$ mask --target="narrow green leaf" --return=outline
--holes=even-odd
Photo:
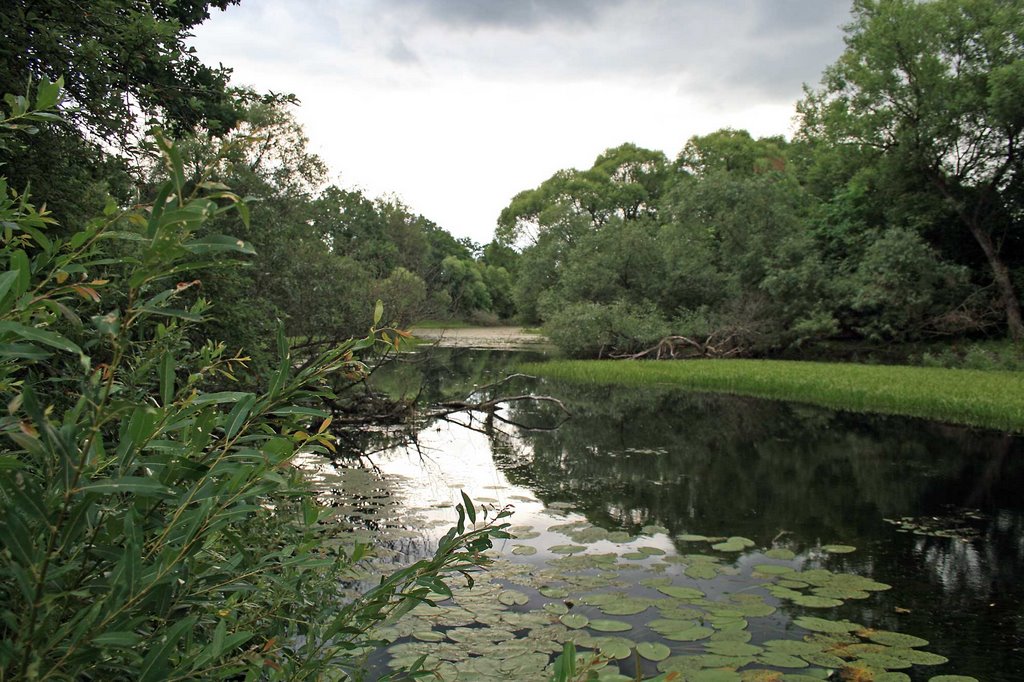
[[[143,497],[168,497],[173,495],[174,491],[153,478],[127,476],[118,478],[102,480],[88,483],[82,486],[82,490],[89,493],[110,494],[131,493]]]
[[[58,349],[82,355],[81,349],[75,344],[57,333],[33,327],[29,327],[13,321],[0,322],[0,334],[8,333],[30,341],[41,343]]]
[[[471,523],[476,524],[476,511],[472,502],[468,496],[464,491],[460,491],[465,507],[466,513]]]
[[[249,416],[257,398],[254,394],[250,394],[246,397],[238,402],[229,414],[225,422],[225,436],[229,440],[235,437]]]

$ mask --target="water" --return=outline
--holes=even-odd
[[[915,635],[931,642],[924,649],[949,659],[949,664],[899,669],[917,681],[955,673],[992,681],[1020,679],[1024,664],[1024,496],[1024,442],[1005,434],[902,418],[851,414],[782,402],[657,390],[590,388],[557,383],[520,381],[501,388],[508,395],[530,391],[558,398],[573,415],[556,429],[563,413],[555,403],[515,402],[497,416],[527,428],[480,416],[457,415],[424,425],[415,446],[393,448],[371,458],[407,510],[419,515],[418,529],[443,525],[462,490],[492,506],[515,505],[513,523],[538,535],[524,542],[511,541],[498,548],[503,559],[519,569],[498,570],[496,584],[522,592],[530,601],[507,608],[521,614],[549,602],[535,588],[571,573],[572,567],[550,548],[574,543],[557,526],[575,523],[568,533],[590,526],[639,538],[625,543],[599,539],[583,555],[651,548],[648,558],[619,559],[612,587],[568,585],[577,596],[615,590],[644,599],[665,597],[641,579],[666,576],[674,585],[700,588],[712,602],[745,592],[778,609],[769,617],[747,619],[751,643],[810,635],[792,622],[801,616],[848,620],[871,628]],[[505,375],[521,355],[475,351],[443,356],[438,363],[412,364],[378,382],[392,391],[467,397],[473,389]],[[764,592],[765,580],[752,567],[766,563],[864,576],[892,587],[832,608],[807,608]],[[634,642],[661,638],[644,627],[659,613],[602,616],[600,609],[568,600],[577,614],[629,622]],[[697,553],[713,557],[724,572],[697,581],[684,574],[680,556]],[[716,552],[707,543],[679,541],[679,535],[747,537],[754,545],[741,552]],[[677,653],[706,654],[707,644],[663,640]],[[851,554],[832,554],[821,548],[836,543],[857,547]],[[770,549],[792,551],[793,559],[778,562],[764,555]],[[513,546],[533,546],[535,554],[512,555]],[[577,572],[590,577],[610,571],[589,566]],[[619,663],[623,673],[633,674],[633,658]],[[642,662],[645,674],[656,674],[654,662]],[[782,672],[807,674],[807,670],[776,668]]]

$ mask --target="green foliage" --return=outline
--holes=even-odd
[[[890,229],[882,234],[868,246],[849,282],[852,308],[862,315],[857,330],[870,340],[894,340],[901,341],[920,336],[924,329],[941,329],[945,321],[967,296],[967,273],[965,269],[941,261],[936,254],[916,233],[902,229]]]
[[[1001,248],[1002,240],[1019,241],[1020,236],[1014,234],[1024,168],[1018,152],[1024,133],[1024,119],[1020,115],[1020,40],[1024,32],[1024,10],[1018,4],[999,0],[931,0],[855,0],[852,21],[846,31],[846,52],[825,71],[820,90],[810,92],[799,106],[802,136],[818,146],[852,147],[860,157],[872,159],[890,179],[904,178],[917,185],[916,193],[946,207],[959,229],[974,240],[975,253],[984,259],[999,295],[1009,334],[1019,341],[1024,335],[1018,296],[1010,273],[1012,252]]]
[[[114,205],[67,238],[48,236],[53,220],[0,180],[0,215],[4,228],[0,256],[6,267],[0,278],[0,396],[7,407],[0,426],[0,604],[0,670],[17,679],[114,678],[156,680],[185,678],[310,679],[345,677],[374,643],[369,629],[448,589],[439,577],[455,572],[466,574],[484,563],[491,537],[506,537],[500,519],[479,519],[468,497],[459,508],[459,523],[441,539],[435,555],[381,579],[378,585],[352,601],[339,593],[368,548],[344,547],[317,523],[324,514],[295,460],[333,449],[329,415],[316,406],[334,395],[326,381],[335,375],[360,376],[364,367],[353,355],[390,338],[384,328],[333,347],[297,367],[281,327],[276,334],[278,362],[261,390],[208,391],[210,383],[229,383],[245,359],[210,341],[195,342],[189,332],[210,310],[205,300],[190,298],[196,284],[181,275],[203,271],[229,253],[253,254],[247,241],[206,231],[205,224],[234,213],[247,220],[246,204],[222,185],[202,178],[189,183],[180,151],[158,131],[155,136],[170,180],[159,185],[153,205],[121,214]]]
[[[653,345],[669,333],[669,325],[650,304],[632,304],[621,300],[607,305],[584,302],[574,303],[566,306],[544,326],[544,333],[566,354],[579,357],[595,357],[635,353]]]
[[[171,128],[192,129],[201,124],[226,131],[234,122],[233,102],[227,91],[228,70],[205,67],[185,44],[189,29],[207,19],[211,8],[225,9],[237,0],[171,2],[163,0],[142,4],[118,0],[93,0],[87,8],[54,0],[37,1],[13,0],[0,8],[0,26],[5,39],[0,49],[0,92],[20,92],[27,84],[64,76],[66,97],[75,107],[71,119],[87,127],[92,133],[109,140],[124,140],[133,131],[140,116],[163,116]]]

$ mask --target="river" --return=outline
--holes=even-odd
[[[639,666],[645,677],[676,671],[678,680],[963,680],[1018,681],[1024,668],[1024,442],[1015,436],[912,419],[847,413],[791,403],[674,391],[594,388],[519,378],[497,390],[508,395],[531,392],[558,398],[573,416],[567,420],[555,402],[514,402],[492,419],[462,414],[424,424],[411,441],[370,454],[371,468],[331,470],[324,475],[333,494],[362,499],[342,511],[346,521],[381,543],[384,562],[407,562],[432,551],[432,542],[454,519],[452,508],[465,492],[482,508],[514,507],[512,522],[518,538],[496,543],[494,568],[435,608],[421,607],[383,633],[396,643],[371,661],[379,673],[390,660],[401,664],[426,653],[445,680],[546,680],[545,667],[570,638],[582,652],[601,651],[600,680],[633,679]],[[518,359],[536,359],[538,354],[444,349],[375,376],[375,385],[395,395],[460,398],[512,372]],[[378,433],[360,445],[368,451],[382,447]]]

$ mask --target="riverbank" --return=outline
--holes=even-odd
[[[523,371],[540,376],[576,382],[630,386],[666,386],[809,403],[842,410],[903,415],[1024,433],[1024,374],[1013,372],[952,369],[926,367],[860,365],[855,364],[758,360],[700,360],[649,362],[557,360],[523,365]]]
[[[430,326],[423,327],[414,325],[411,330],[415,338],[436,344],[441,347],[451,347],[508,350],[527,347],[534,348],[548,344],[548,339],[540,333],[521,327],[465,327],[460,325],[452,327]]]

